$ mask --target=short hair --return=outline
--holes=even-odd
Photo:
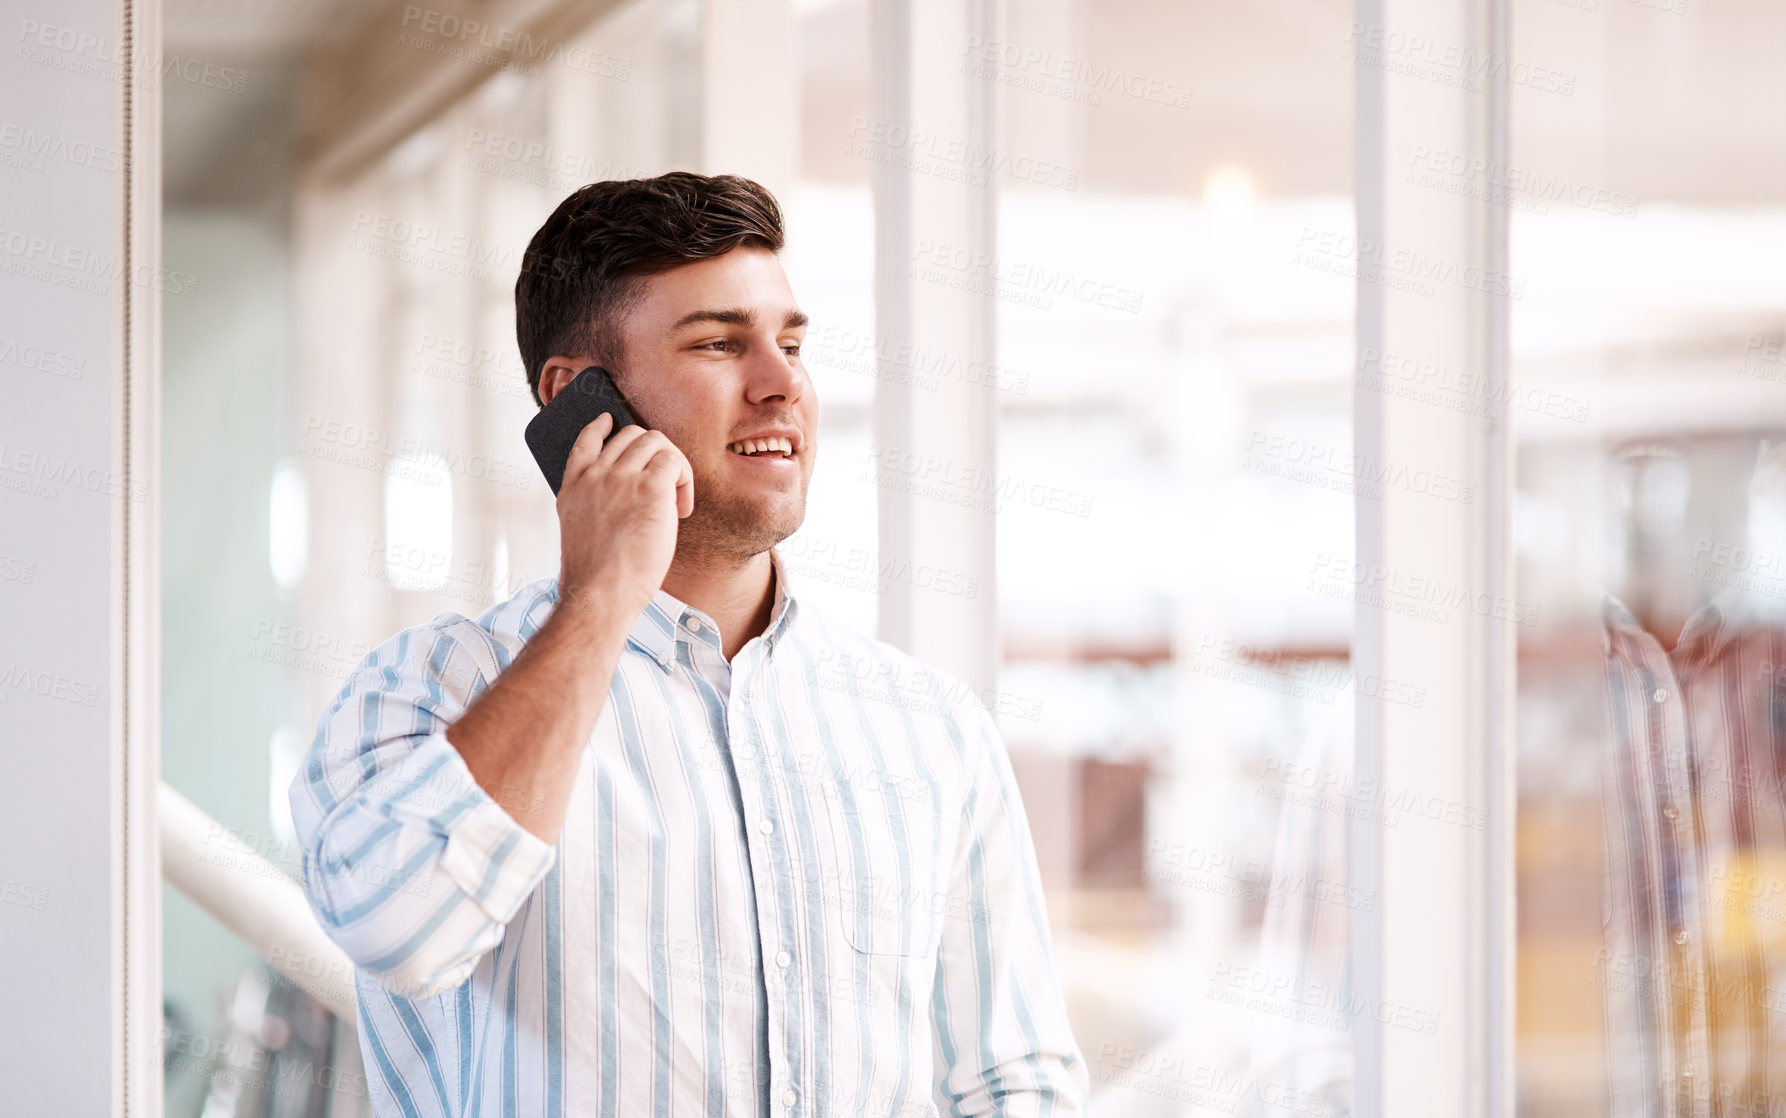
[[[652,178],[604,181],[585,185],[563,200],[534,235],[524,254],[515,288],[516,330],[520,353],[535,403],[543,406],[539,387],[545,361],[557,354],[601,354],[613,362],[622,356],[616,323],[640,297],[643,279],[686,263],[716,257],[744,244],[780,252],[784,243],[783,216],[775,197],[756,181],[733,175],[707,176],[678,170]]]

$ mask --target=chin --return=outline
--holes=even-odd
[[[760,538],[766,541],[763,546],[765,551],[769,547],[786,539],[799,529],[804,521],[804,501],[792,507],[778,505],[764,510],[764,514],[757,522],[760,527]]]
[[[804,497],[791,495],[778,499],[730,502],[721,507],[709,506],[700,536],[715,541],[726,540],[723,549],[743,555],[758,555],[792,535],[804,523],[805,505]],[[698,496],[696,517],[702,513]]]

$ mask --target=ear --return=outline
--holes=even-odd
[[[592,358],[576,355],[558,355],[547,359],[542,368],[539,383],[539,393],[543,404],[549,404],[554,396],[584,369],[599,362]]]

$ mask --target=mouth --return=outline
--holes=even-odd
[[[742,440],[728,444],[727,449],[731,454],[755,461],[790,462],[794,459],[796,452],[791,440],[784,437],[770,437],[768,438]]]
[[[790,439],[783,436],[741,440],[727,445],[728,456],[747,473],[767,480],[774,479],[777,485],[790,484],[800,475],[802,467],[798,459],[799,452]]]

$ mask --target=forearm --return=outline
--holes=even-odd
[[[981,707],[974,716],[982,741],[977,758],[978,775],[963,807],[957,854],[951,876],[950,909],[940,941],[932,1006],[944,1073],[939,1084],[947,1113],[1002,1118],[1083,1115],[1089,1090],[1089,1072],[1071,1029],[1053,960],[1052,940],[1032,837],[1012,770],[990,713]]]
[[[459,752],[476,782],[529,832],[553,845],[561,832],[582,750],[603,708],[623,648],[636,614],[609,596],[590,593],[564,599],[512,663],[447,731],[447,739]]]
[[[323,716],[310,755],[293,782],[290,797],[293,822],[303,847],[303,878],[313,910],[328,934],[366,973],[406,997],[425,997],[459,984],[501,937],[509,920],[553,864],[556,849],[525,829],[481,789],[445,732],[490,679],[489,664],[498,647],[487,632],[460,618],[406,631],[382,643],[352,675]]]
[[[305,888],[319,920],[357,965],[406,997],[426,997],[462,983],[505,933],[506,927],[551,869],[584,749],[602,710],[629,632],[659,585],[673,551],[677,516],[692,507],[692,480],[687,463],[661,433],[629,428],[604,447],[600,420],[580,435],[558,504],[565,545],[558,599],[537,632],[527,622],[537,600],[511,603],[488,628],[456,615],[405,631],[374,650],[324,715],[307,762],[291,788],[293,820],[305,848]]]

